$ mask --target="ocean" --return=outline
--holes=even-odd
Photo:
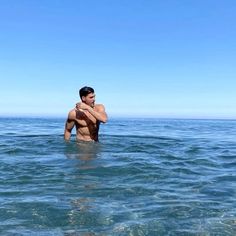
[[[154,236],[197,235],[202,236],[215,235],[219,236],[236,235],[236,120],[202,120],[156,119],[112,118],[105,124],[100,125],[100,143],[76,143],[74,131],[70,142],[64,142],[63,137],[65,119],[59,118],[7,118],[1,117],[0,125],[0,235],[28,235],[48,236],[53,235],[78,236],[139,236],[143,235]]]

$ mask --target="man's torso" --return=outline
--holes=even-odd
[[[98,141],[99,122],[97,121],[95,117],[94,117],[87,111],[74,110],[75,114],[76,135],[77,140],[90,141]],[[97,110],[97,108],[95,105],[94,109]]]

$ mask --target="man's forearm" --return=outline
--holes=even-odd
[[[67,141],[69,141],[71,136],[71,132],[70,132],[66,130],[65,129],[64,135],[64,139]]]
[[[96,111],[91,107],[89,108],[88,109],[89,113],[92,115],[98,120],[104,123],[108,122],[107,121],[107,117],[106,113],[100,113]]]

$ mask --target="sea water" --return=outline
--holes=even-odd
[[[70,142],[63,141],[64,119],[58,118],[0,118],[0,235],[65,235],[69,236],[79,235],[83,236],[94,235],[112,235],[116,236],[135,235],[174,235],[236,235],[236,120],[197,120],[163,119],[110,119],[108,123],[100,126],[100,143],[90,143],[76,142],[74,131]]]

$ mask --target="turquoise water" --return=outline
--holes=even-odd
[[[80,235],[84,236],[93,235],[171,235],[236,235],[236,121],[230,120],[189,120],[155,119],[112,119],[106,124],[101,126],[100,134],[100,143],[76,143],[74,133],[71,142],[67,143],[63,140],[64,119],[14,118],[0,118],[0,235]]]

